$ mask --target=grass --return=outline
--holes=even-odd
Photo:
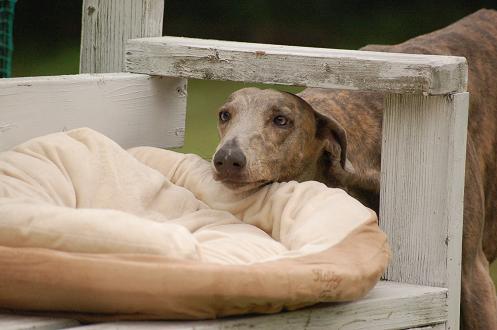
[[[210,159],[218,142],[216,125],[217,121],[217,110],[224,102],[230,93],[241,88],[253,86],[267,88],[275,88],[291,92],[299,92],[301,88],[286,86],[277,86],[231,82],[190,80],[188,90],[185,143],[183,147],[174,150],[186,153],[195,153],[206,159]],[[29,76],[71,74],[78,72],[79,54],[79,47],[69,47],[56,51],[36,51],[20,46],[14,54],[13,71],[14,76]],[[491,265],[491,275],[497,287],[497,261]]]
[[[13,76],[17,77],[28,76],[34,76],[57,75],[78,73],[79,69],[79,47],[70,46],[60,49],[56,49],[54,50],[41,48],[33,49],[30,47],[25,47],[21,46],[15,48],[13,60]]]

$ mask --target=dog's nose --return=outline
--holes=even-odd
[[[245,167],[246,163],[246,158],[242,151],[238,148],[226,147],[228,148],[222,148],[217,151],[214,157],[214,164],[216,169],[219,173],[227,175],[231,175],[239,173]]]

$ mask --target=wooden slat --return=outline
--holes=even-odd
[[[467,83],[467,69],[466,60],[461,57],[400,54],[273,45],[173,37],[158,37],[129,40],[126,47],[126,70],[130,72],[189,78],[271,83],[302,86],[376,91],[396,93],[442,94],[465,91]]]
[[[445,324],[441,323],[439,324],[437,324],[424,327],[411,328],[407,330],[439,330],[446,329],[446,328]]]
[[[11,314],[0,314],[0,329],[5,330],[51,330],[64,329],[75,326],[79,325],[79,322],[75,320],[33,316],[27,316]]]
[[[387,234],[392,248],[393,255],[385,276],[388,280],[425,285],[441,286],[449,288],[449,327],[457,330],[459,322],[459,309],[463,208],[466,138],[468,111],[468,92],[447,96],[391,95],[386,96],[383,124],[380,215],[380,225]]]
[[[183,144],[186,106],[186,83],[185,79],[154,77],[124,73],[112,74],[78,75],[26,78],[0,79],[0,150],[5,150],[30,138],[50,133],[86,126],[105,134],[125,147],[144,145],[164,147],[175,147]]]
[[[447,322],[447,329],[459,329],[460,315],[461,278],[462,246],[464,202],[465,167],[466,161],[467,132],[469,109],[469,93],[461,93],[447,96],[452,112],[448,124],[447,167],[446,176],[447,174],[446,190],[441,192],[447,197],[446,208],[447,234],[446,238],[447,250],[446,264],[447,270],[447,283],[446,287],[449,288],[448,298],[449,312],[449,322]]]
[[[164,5],[164,0],[83,0],[82,29],[80,60],[80,73],[87,73],[118,72],[124,71],[123,59],[124,53],[124,44],[127,39],[141,37],[162,36]]]
[[[391,282],[380,282],[367,297],[356,302],[332,304],[325,304],[315,307],[301,310],[270,315],[221,319],[214,321],[154,322],[121,322],[97,324],[76,329],[87,330],[169,329],[194,329],[198,330],[227,329],[281,329],[287,330],[314,329],[393,329],[414,327],[444,322],[447,317],[446,295],[447,290],[442,288],[426,287],[402,284]]]

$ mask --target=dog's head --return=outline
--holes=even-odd
[[[245,88],[232,93],[226,103],[219,109],[218,130],[221,139],[212,160],[215,171],[215,178],[231,188],[245,187],[256,187],[270,182],[295,180],[300,181],[311,180],[321,176],[320,169],[334,164],[346,171],[353,171],[347,159],[347,140],[345,131],[335,119],[317,112],[304,100],[296,95],[271,89]],[[320,164],[325,161],[329,164]]]

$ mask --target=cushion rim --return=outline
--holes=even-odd
[[[321,302],[334,302],[355,300],[365,296],[376,284],[386,267],[390,252],[385,234],[380,231],[374,218],[363,227],[358,228],[342,242],[324,251],[306,256],[273,261],[251,265],[232,265],[202,264],[191,261],[177,261],[154,255],[82,254],[32,248],[18,248],[0,247],[0,263],[4,265],[0,277],[0,307],[19,310],[70,314],[74,318],[84,321],[137,320],[205,319],[249,313],[275,313],[284,309],[293,310]],[[353,262],[346,252],[352,247],[358,257]],[[200,291],[191,291],[193,285]]]

